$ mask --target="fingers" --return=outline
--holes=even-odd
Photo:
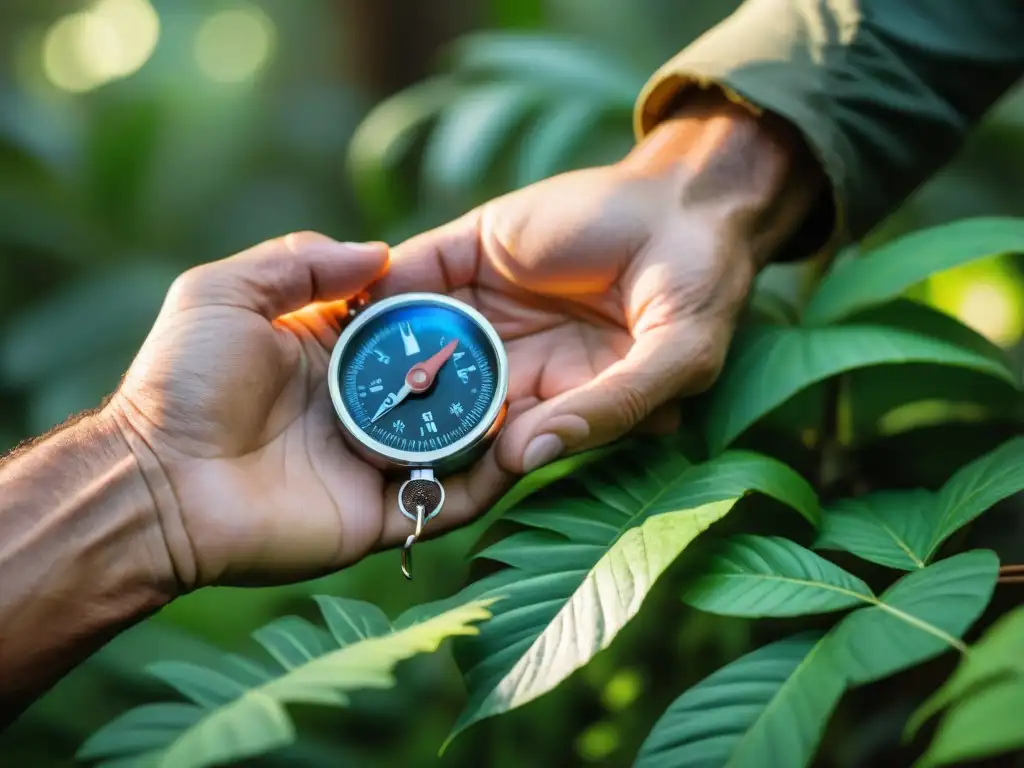
[[[500,466],[514,473],[529,472],[566,454],[606,444],[625,435],[639,426],[645,431],[663,432],[678,424],[678,412],[670,401],[679,396],[695,394],[709,388],[723,365],[729,329],[676,324],[648,331],[638,338],[625,358],[610,366],[589,382],[544,402],[510,423],[497,443],[497,458]]]
[[[374,293],[380,296],[390,296],[402,293],[420,291],[448,294],[471,283],[476,273],[480,251],[480,210],[475,210],[446,224],[413,237],[392,249],[390,266],[387,273],[375,287]]]
[[[168,303],[175,308],[217,305],[225,305],[249,309],[271,319],[299,309],[312,302],[346,299],[362,291],[388,269],[388,246],[383,243],[341,243],[314,232],[299,232],[265,242],[236,255],[190,269],[176,280],[168,296]]]

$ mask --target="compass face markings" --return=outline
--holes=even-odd
[[[425,304],[398,308],[374,318],[352,339],[343,355],[339,371],[343,403],[359,428],[374,441],[402,451],[426,452],[445,448],[471,432],[483,419],[495,395],[497,357],[489,339],[473,320],[454,309],[441,305]],[[375,422],[370,421],[390,395],[400,395],[409,368],[429,358],[451,341],[458,339],[456,350],[440,369],[431,388],[424,394],[409,393]],[[409,355],[413,344],[418,351]]]

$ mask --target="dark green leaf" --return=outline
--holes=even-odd
[[[886,302],[931,275],[979,258],[999,253],[1024,251],[1024,219],[996,217],[984,217],[962,220],[912,233],[839,265],[823,279],[804,311],[804,323],[819,325],[835,322],[864,308]]]
[[[975,550],[954,556],[904,576],[881,596],[876,606],[861,609],[847,616],[836,628],[830,641],[831,653],[851,684],[861,684],[880,679],[930,659],[950,649],[967,650],[959,638],[975,621],[987,605],[995,586],[999,564],[994,552]]]
[[[731,766],[740,767],[785,766],[795,768],[810,763],[828,719],[844,690],[844,679],[829,660],[826,643],[816,635],[802,635],[781,640],[749,653],[716,672],[680,696],[659,719],[641,748],[634,768],[680,768],[691,766]]]
[[[424,148],[422,176],[428,195],[436,195],[456,201],[469,200],[497,156],[502,144],[532,110],[539,105],[542,95],[536,88],[524,83],[497,82],[469,89],[444,109]]]
[[[325,621],[335,641],[342,647],[351,643],[383,635],[389,632],[392,628],[387,616],[375,605],[361,601],[331,596],[318,595],[313,598],[318,604]]]
[[[697,535],[728,512],[737,499],[751,490],[765,493],[800,510],[808,519],[816,519],[816,497],[807,484],[784,465],[755,453],[728,453],[707,464],[693,465],[667,442],[653,442],[654,450],[638,450],[591,465],[576,478],[590,494],[582,498],[536,499],[513,510],[504,517],[535,528],[534,532],[517,534],[478,555],[515,564],[492,580],[485,591],[473,586],[471,594],[501,596],[493,619],[484,626],[478,639],[458,645],[456,651],[471,696],[450,738],[476,721],[516,708],[547,692],[609,644],[621,628],[635,615],[655,580]]]
[[[299,617],[293,616],[284,616],[255,631],[253,636],[280,665],[289,670],[303,665],[322,655],[329,646],[325,644],[325,633],[314,625]]]
[[[684,592],[683,600],[693,607],[716,614],[749,617],[806,615],[840,610],[876,600],[872,591],[863,581],[794,542],[782,538],[738,535],[721,542],[695,579]]]
[[[159,661],[146,666],[147,672],[174,688],[184,696],[200,706],[210,708],[220,706],[236,698],[247,690],[250,686],[242,683],[216,670],[203,667],[193,663],[177,661]]]
[[[601,104],[590,99],[579,98],[568,100],[558,104],[546,112],[532,124],[520,144],[516,182],[517,187],[523,187],[569,169],[568,159],[579,143],[581,135],[597,122],[601,114]]]
[[[991,452],[964,466],[953,475],[937,494],[922,490],[898,491],[882,491],[856,498],[842,500],[827,511],[815,547],[822,549],[842,549],[879,564],[906,570],[922,567],[930,561],[946,539],[997,502],[1024,489],[1024,438],[1017,437],[1007,441]]]
[[[79,760],[92,760],[139,752],[166,746],[174,740],[180,732],[194,725],[204,716],[204,710],[194,705],[178,703],[160,703],[143,705],[127,712],[97,731],[82,745],[77,754]]]
[[[736,337],[728,363],[713,391],[708,420],[708,442],[713,452],[720,451],[759,419],[808,386],[845,371],[874,365],[913,362],[928,362],[971,369],[1016,385],[1016,377],[1008,368],[987,356],[942,339],[900,329],[871,324],[811,328],[789,327],[754,327]]]

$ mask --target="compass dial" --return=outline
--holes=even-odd
[[[432,453],[453,447],[473,432],[490,414],[498,390],[499,368],[498,354],[490,337],[472,316],[450,305],[424,300],[394,307],[372,317],[346,342],[337,367],[337,388],[342,405],[356,427],[372,443],[405,453]]]

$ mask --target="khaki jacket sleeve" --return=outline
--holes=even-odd
[[[992,104],[1016,82],[1024,65],[1024,3],[1020,0],[747,0],[734,14],[702,36],[653,74],[635,104],[634,127],[638,139],[683,102],[692,89],[716,87],[756,111],[767,110],[787,120],[800,131],[831,182],[832,196],[825,195],[802,234],[782,258],[808,255],[808,250],[830,249],[863,235],[952,157],[967,133]]]

